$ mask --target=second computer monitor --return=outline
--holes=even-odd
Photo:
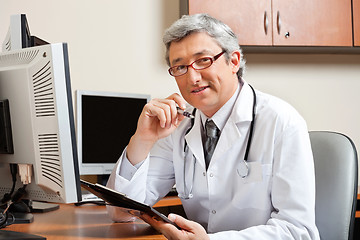
[[[150,99],[150,95],[122,93],[106,92],[89,91],[77,90],[77,129],[80,172],[81,175],[105,175],[110,174],[120,156],[136,129],[138,118],[144,106]]]

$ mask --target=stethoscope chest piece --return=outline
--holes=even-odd
[[[236,170],[239,176],[243,178],[247,177],[249,173],[249,167],[247,163],[248,162],[244,160],[240,160],[242,161],[238,164],[238,166]]]

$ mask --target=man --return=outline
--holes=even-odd
[[[169,73],[174,76],[182,96],[174,93],[166,99],[154,99],[145,106],[138,122],[138,127],[110,177],[108,186],[125,193],[135,199],[152,205],[168,193],[175,183],[188,219],[172,214],[168,217],[183,229],[179,230],[170,224],[158,222],[156,228],[169,239],[320,239],[315,224],[315,197],[314,168],[309,138],[305,121],[291,106],[276,98],[255,90],[241,78],[245,64],[235,35],[228,26],[207,15],[201,15],[184,16],[173,24],[164,34],[164,42],[167,48],[167,60],[170,67]],[[186,109],[195,115],[194,119],[186,118],[177,112],[177,106],[184,110],[186,106],[186,102],[198,110]],[[207,127],[211,119],[219,130],[211,130]],[[115,220],[118,216],[115,209],[110,209],[110,213]],[[209,131],[215,132],[213,136],[206,136]],[[216,149],[209,153],[212,148]]]

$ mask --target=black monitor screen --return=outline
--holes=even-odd
[[[81,146],[82,164],[83,166],[89,164],[116,163],[124,149],[127,145],[132,135],[135,133],[138,119],[144,106],[148,101],[149,97],[146,95],[142,97],[109,96],[93,95],[89,95],[83,94],[81,97]],[[89,173],[87,174],[100,174],[98,173]]]

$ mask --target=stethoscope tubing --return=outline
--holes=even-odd
[[[253,103],[252,116],[252,120],[250,124],[250,127],[249,136],[245,153],[244,158],[245,161],[249,160],[248,159],[248,155],[249,153],[252,140],[253,134],[255,124],[255,120],[256,102],[256,94],[254,89],[249,83],[250,88],[252,89],[253,95]]]
[[[252,118],[249,129],[249,135],[247,143],[243,161],[241,162],[245,164],[241,169],[237,169],[237,173],[243,178],[247,177],[249,173],[249,168],[248,163],[247,163],[253,136],[254,128],[255,128],[256,106],[257,102],[256,99],[257,97],[254,88],[249,84],[250,87],[253,93],[253,101],[252,114]],[[184,192],[185,196],[178,196],[185,199],[193,198],[192,192],[193,184],[193,182],[191,186],[188,194],[186,194],[186,179],[185,175],[186,171],[186,156],[188,151],[188,147],[185,139],[184,148]],[[194,125],[195,118],[192,118],[190,128],[186,131],[185,136],[190,132]],[[196,108],[194,108],[191,115],[195,116],[196,110]],[[195,169],[195,163],[196,159],[194,159],[194,167]],[[194,173],[193,171],[193,175],[192,178],[194,178]],[[192,157],[195,158],[194,154]],[[192,170],[195,171],[194,169]]]

